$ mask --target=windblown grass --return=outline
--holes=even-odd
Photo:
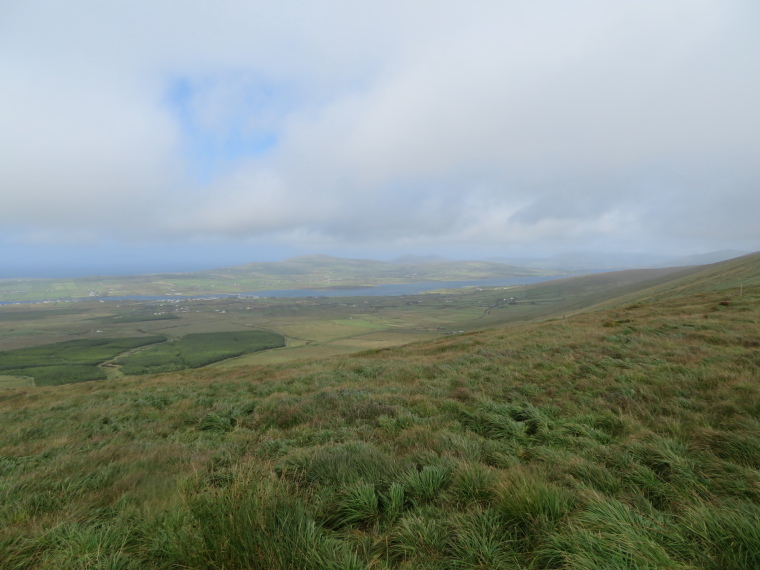
[[[534,325],[449,336],[438,341],[295,365],[199,370],[165,375],[0,393],[0,568],[386,568],[743,569],[760,567],[760,356],[760,287],[745,286],[741,297],[717,290],[635,303]]]

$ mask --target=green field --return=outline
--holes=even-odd
[[[11,388],[29,387],[34,386],[34,378],[0,375],[0,389]]]
[[[383,297],[244,299],[233,298],[150,302],[128,301],[92,301],[0,306],[0,350],[38,347],[73,340],[92,340],[154,336],[166,337],[172,342],[122,358],[124,366],[87,363],[84,368],[71,368],[76,363],[50,362],[26,375],[38,377],[38,383],[62,382],[120,377],[124,374],[163,372],[213,363],[221,367],[278,363],[301,359],[319,358],[434,339],[451,333],[569,313],[640,286],[683,274],[672,270],[644,270],[612,273],[519,287],[468,288],[413,296]],[[239,333],[243,331],[267,331],[287,338],[286,345],[276,350],[246,350],[226,345],[226,340],[186,350],[182,347],[200,334]]]
[[[105,379],[107,375],[100,365],[126,351],[147,345],[166,341],[166,336],[147,336],[146,337],[89,339],[74,340],[0,352],[0,373],[7,377],[15,377],[20,379],[33,378],[36,386],[44,386]]]
[[[125,323],[119,327],[220,328],[258,319],[296,327],[299,319],[316,336],[321,321],[335,343],[381,338],[392,331],[443,327],[433,340],[334,357],[250,366],[245,357],[202,369],[42,388],[10,388],[0,392],[0,568],[296,568],[415,569],[452,568],[597,570],[647,568],[746,570],[760,565],[760,254],[685,273],[634,282],[631,275],[565,283],[558,289],[440,293],[413,300],[271,301],[250,310],[233,302],[194,306],[178,320]],[[4,321],[30,332],[45,319]],[[50,321],[62,327],[80,326],[65,315],[53,315]],[[448,334],[452,322],[470,323],[469,332]],[[500,306],[496,300],[514,297],[519,304]],[[286,353],[286,347],[258,354]],[[362,317],[368,324],[345,323]]]
[[[160,296],[175,295],[190,296],[237,293],[277,289],[302,289],[306,288],[329,289],[356,288],[376,285],[436,281],[467,280],[543,275],[553,275],[555,272],[518,267],[494,262],[470,261],[443,261],[411,265],[391,262],[344,259],[315,255],[294,258],[280,262],[254,263],[240,266],[202,272],[110,277],[103,276],[67,279],[0,279],[0,301],[35,301],[77,298],[142,295]]]
[[[128,323],[141,323],[151,321],[158,321],[178,319],[181,318],[173,313],[149,313],[143,312],[140,313],[112,315],[100,317],[96,317],[91,319],[99,324],[110,325]]]
[[[240,331],[224,333],[199,333],[187,335],[175,341],[151,347],[118,359],[115,363],[119,365],[123,373],[129,375],[168,372],[201,367],[212,363],[241,355],[284,346],[286,341],[281,335],[267,331]]]

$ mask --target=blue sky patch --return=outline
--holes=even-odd
[[[169,106],[183,136],[183,153],[187,159],[189,173],[200,182],[208,183],[218,176],[228,171],[240,160],[263,155],[277,146],[282,122],[293,106],[292,90],[247,73],[227,73],[196,78],[182,77],[173,80],[169,86],[167,98]]]

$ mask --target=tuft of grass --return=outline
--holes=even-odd
[[[381,515],[380,502],[374,484],[359,482],[341,491],[337,503],[337,509],[331,520],[332,526],[338,527],[347,526],[370,526],[378,521]]]
[[[218,490],[198,489],[187,498],[189,510],[197,525],[200,542],[186,544],[186,557],[193,567],[221,568],[326,569],[361,568],[360,562],[346,545],[332,538],[318,526],[301,501],[294,497],[291,490],[284,483],[270,480],[257,474],[238,477],[232,486]]]
[[[236,422],[235,418],[222,414],[210,412],[202,418],[198,425],[198,429],[202,431],[207,431],[221,433],[225,433],[234,429]]]
[[[497,511],[493,509],[474,508],[454,517],[452,523],[452,528],[446,550],[451,565],[468,568],[495,569],[511,569],[520,567],[521,554],[519,550],[519,541],[511,531]]]
[[[581,569],[608,569],[669,568],[686,570],[696,567],[703,567],[704,560],[700,560],[701,553],[690,548],[684,541],[683,530],[674,518],[654,511],[646,514],[618,501],[596,497],[567,527],[549,535],[544,545],[537,550],[536,562],[543,567]]]
[[[684,513],[680,522],[685,537],[680,548],[706,568],[737,570],[760,567],[760,507],[756,504],[733,501],[723,505],[699,504],[690,506]],[[700,549],[694,552],[690,546],[695,543],[700,545]]]
[[[493,470],[480,464],[474,463],[461,465],[454,474],[450,490],[451,493],[455,499],[463,504],[478,503],[487,503],[494,497],[494,488],[496,480],[496,476]]]
[[[389,487],[388,491],[383,497],[382,503],[385,519],[392,523],[396,521],[400,517],[407,505],[407,500],[403,485],[397,482],[393,482]]]
[[[422,505],[436,499],[448,486],[451,480],[451,470],[444,466],[433,466],[429,465],[424,467],[418,471],[415,469],[408,471],[401,476],[401,481],[408,496],[414,505]]]
[[[390,554],[393,559],[407,562],[407,567],[426,568],[441,568],[450,533],[440,518],[410,515],[401,519],[391,532],[391,539]]]
[[[507,477],[502,479],[496,489],[496,497],[493,502],[500,515],[505,522],[525,544],[524,548],[529,550],[534,548],[551,532],[557,527],[566,523],[579,503],[577,495],[570,490],[549,482],[538,472],[521,468],[516,468],[509,471]]]
[[[288,457],[278,465],[277,470],[285,476],[306,485],[325,486],[340,488],[359,482],[372,483],[376,485],[383,485],[393,480],[397,471],[396,464],[392,458],[374,446],[363,442],[350,442],[343,444],[323,447],[295,453]]]

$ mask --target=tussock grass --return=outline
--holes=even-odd
[[[414,568],[711,569],[760,567],[760,364],[755,343],[760,317],[760,288],[747,284],[741,298],[731,295],[713,283],[696,294],[637,300],[565,319],[446,337],[431,343],[365,352],[358,357],[234,369],[209,369],[64,386],[10,389],[0,394],[0,568]]]
[[[238,476],[233,484],[223,489],[198,489],[189,497],[187,506],[200,534],[201,542],[187,544],[185,548],[189,563],[195,567],[214,568],[260,568],[285,569],[291,568],[328,569],[360,568],[359,564],[351,550],[342,542],[333,538],[314,521],[303,504],[284,483],[253,473]]]

